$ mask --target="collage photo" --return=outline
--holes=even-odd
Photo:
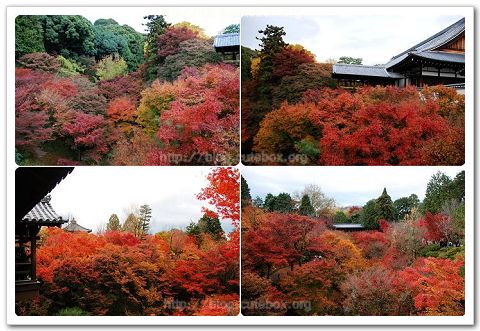
[[[7,12],[7,185],[7,318],[9,324],[178,324],[219,325],[296,324],[473,324],[474,180],[473,31],[473,7],[347,7],[259,8],[248,7],[8,7]]]

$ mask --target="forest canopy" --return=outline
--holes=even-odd
[[[365,316],[402,315],[463,315],[465,307],[464,254],[465,206],[465,192],[464,171],[452,178],[441,172],[432,175],[425,189],[425,198],[421,201],[414,193],[393,201],[386,189],[362,206],[338,207],[333,199],[325,194],[319,186],[308,185],[301,191],[293,193],[268,194],[264,197],[249,198],[247,194],[250,190],[247,179],[242,180],[242,249],[242,314],[247,315],[291,315],[295,316],[316,315],[361,315]],[[352,228],[344,225],[359,225]]]
[[[98,19],[93,24],[84,17],[76,15],[59,15],[29,16],[21,15],[16,18],[16,71],[15,75],[16,163],[22,165],[167,165],[176,164],[229,165],[238,163],[239,136],[239,69],[235,65],[223,63],[223,57],[213,48],[213,40],[204,33],[202,28],[187,22],[171,24],[161,15],[145,16],[145,33],[138,32],[128,25],[121,25],[112,19]],[[224,27],[229,31],[235,31],[235,24]]]

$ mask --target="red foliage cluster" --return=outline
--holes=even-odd
[[[157,42],[159,51],[158,52],[158,56],[164,57],[178,53],[180,43],[187,40],[197,38],[198,33],[186,27],[177,27],[173,26],[166,29],[166,30],[163,34],[159,36]]]
[[[42,301],[46,303],[46,314],[54,313],[66,307],[75,306],[92,315],[238,315],[239,304],[239,228],[234,228],[227,239],[216,239],[207,234],[203,234],[202,240],[198,241],[195,236],[176,229],[138,238],[129,232],[108,231],[102,234],[70,233],[58,228],[49,228],[42,233],[37,254],[37,276],[44,281],[41,291]],[[216,168],[208,177],[210,184],[199,194],[199,198],[209,201],[221,218],[228,218],[238,224],[239,210],[239,172],[231,168]]]
[[[443,248],[429,244],[427,238],[431,238],[431,231],[422,231],[425,222],[429,223],[443,219],[443,215],[428,215],[423,219],[389,224],[380,231],[345,232],[329,230],[325,225],[318,226],[323,221],[293,214],[267,213],[257,207],[249,206],[242,209],[242,217],[246,226],[242,233],[242,312],[246,315],[453,315],[464,314],[464,298],[463,255],[459,247]],[[446,253],[452,259],[446,259],[439,255]],[[276,306],[267,306],[265,302],[275,302]],[[432,254],[439,257],[423,258]]]
[[[315,162],[324,165],[386,165],[463,164],[464,160],[464,105],[463,96],[451,93],[442,87],[435,87],[419,92],[414,88],[380,87],[363,87],[352,93],[346,91],[325,89],[306,93],[303,102],[293,105],[283,104],[280,108],[269,113],[261,123],[261,127],[255,138],[255,151],[266,153],[295,153],[294,147],[296,142],[308,140],[314,141],[320,155]],[[284,141],[290,141],[287,151],[285,146]]]
[[[239,99],[239,88],[238,71],[229,65],[207,65],[201,69],[185,71],[171,86],[167,87],[167,94],[157,96],[169,99],[168,104],[159,116],[160,124],[155,136],[161,141],[164,147],[151,153],[148,158],[148,163],[154,165],[168,163],[168,155],[179,155],[184,159],[195,160],[199,163],[216,164],[233,164],[238,159]],[[152,90],[145,93],[157,93]]]

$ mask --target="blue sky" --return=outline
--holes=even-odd
[[[452,178],[463,169],[459,167],[337,167],[291,167],[243,167],[242,175],[247,181],[253,198],[258,195],[263,198],[267,193],[278,194],[284,192],[292,194],[297,191],[301,192],[307,184],[318,184],[327,196],[334,198],[339,206],[364,205],[367,201],[380,195],[385,186],[389,194],[394,200],[414,193],[418,195],[420,199],[424,198],[427,184],[433,174],[440,170]]]
[[[283,26],[286,33],[284,38],[287,43],[300,44],[315,54],[319,62],[332,58],[337,59],[341,56],[363,57],[363,64],[372,65],[386,63],[393,56],[405,50],[447,27],[462,18],[461,16],[434,16],[426,14],[421,15],[413,13],[410,15],[369,15],[301,16],[243,16],[242,21],[242,44],[250,48],[258,48],[258,41],[254,38],[259,36],[258,30],[263,29],[268,24],[272,25]]]

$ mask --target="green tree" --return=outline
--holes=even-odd
[[[344,212],[340,211],[337,211],[333,218],[333,222],[336,224],[343,223],[349,223],[349,220],[347,216]]]
[[[267,211],[271,212],[288,213],[292,212],[294,208],[294,202],[289,193],[281,193],[275,197],[271,194],[267,194],[265,198],[264,207]]]
[[[95,45],[94,41],[95,35],[92,23],[85,18],[79,15],[48,15],[43,17],[44,40],[45,48],[48,53],[57,53],[65,57],[75,57],[81,55],[90,55],[94,56],[96,53]]]
[[[251,68],[252,62],[252,58],[256,56],[256,52],[253,50],[247,47],[243,46],[241,46],[241,77],[242,81],[250,80],[252,77]]]
[[[289,44],[284,42],[283,37],[286,34],[283,27],[280,27],[271,25],[267,25],[264,30],[258,30],[259,33],[263,34],[261,38],[255,37],[261,42],[259,55],[261,59],[259,71],[260,89],[260,95],[271,100],[271,89],[274,82],[272,80],[272,74],[274,66],[273,62],[276,55]]]
[[[186,233],[197,238],[198,240],[201,238],[200,234],[207,234],[211,236],[215,240],[219,240],[224,238],[224,233],[220,221],[218,217],[211,217],[204,214],[197,223],[192,222],[188,225],[186,229]]]
[[[149,15],[144,17],[147,23],[144,23],[146,35],[145,38],[145,54],[147,65],[147,81],[151,81],[157,78],[158,74],[157,72],[159,64],[158,50],[158,46],[157,41],[158,37],[163,34],[170,25],[165,19],[164,15]]]
[[[117,215],[116,214],[112,214],[110,217],[106,226],[106,230],[109,231],[120,231],[121,229],[120,221]]]
[[[128,25],[119,25],[114,19],[100,19],[94,22],[96,57],[95,58],[100,59],[113,54],[119,54],[127,63],[129,70],[132,71],[136,69],[144,60],[144,36],[136,31]]]
[[[121,75],[125,75],[128,71],[128,67],[126,63],[123,59],[116,56],[107,56],[98,62],[97,67],[96,76],[101,80],[109,80]]]
[[[147,204],[145,204],[139,207],[139,219],[141,226],[142,234],[148,234],[150,227],[150,223],[152,215],[152,211],[151,207]]]
[[[363,60],[362,58],[357,58],[346,56],[342,56],[337,63],[346,64],[350,64],[361,65]]]
[[[197,239],[200,238],[201,231],[199,226],[198,223],[196,223],[192,221],[186,228],[186,232],[188,235],[196,237]]]
[[[315,210],[311,203],[309,196],[306,194],[305,193],[302,197],[299,209],[299,214],[306,216],[311,216],[309,217],[315,216]]]
[[[213,239],[218,240],[222,239],[224,237],[224,233],[219,219],[218,217],[212,217],[205,215],[199,220],[198,224],[201,231],[202,232],[210,235]]]
[[[391,198],[388,194],[386,189],[385,187],[380,197],[377,198],[378,216],[379,219],[384,219],[390,222],[395,220],[395,211],[393,203]]]
[[[44,37],[44,32],[42,24],[42,17],[34,15],[20,15],[15,18],[15,58],[17,59],[26,54],[40,52],[45,52]]]
[[[412,194],[409,196],[400,198],[394,201],[395,216],[396,220],[402,220],[406,217],[405,216],[409,215],[414,208],[418,208],[420,204],[420,200],[416,194]]]
[[[452,179],[440,171],[433,175],[427,185],[426,193],[423,202],[424,211],[427,212],[427,211],[433,214],[438,213],[442,208],[445,202],[452,198],[452,192],[450,189],[458,187],[452,184]],[[462,179],[460,177],[459,181]]]
[[[223,35],[224,34],[235,33],[240,33],[240,24],[230,24],[222,30]]]
[[[379,210],[376,199],[372,199],[366,203],[362,209],[360,218],[363,226],[368,229],[378,229],[379,214]]]
[[[251,202],[251,196],[249,187],[247,181],[243,178],[245,177],[241,176],[241,201],[247,203]]]

